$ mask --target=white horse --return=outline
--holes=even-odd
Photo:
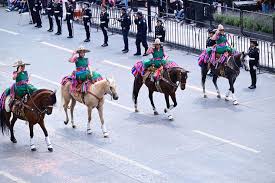
[[[71,119],[72,127],[75,128],[73,113],[76,102],[77,101],[86,105],[88,110],[88,114],[87,133],[90,134],[92,133],[91,126],[91,120],[92,110],[93,108],[97,108],[99,115],[101,123],[101,127],[103,134],[104,137],[108,137],[108,133],[105,125],[103,115],[104,95],[107,94],[111,95],[111,96],[114,100],[118,100],[118,96],[116,90],[116,85],[115,80],[111,79],[104,79],[100,81],[99,81],[94,84],[92,84],[88,90],[88,92],[82,97],[82,93],[71,93],[70,91],[71,83],[69,80],[64,86],[63,84],[61,88],[61,92],[63,103],[63,107],[66,114],[66,120],[63,122],[67,125],[69,121],[69,119],[67,111],[70,101],[71,101],[70,111],[71,113]]]

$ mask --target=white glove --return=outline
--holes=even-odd
[[[61,17],[58,17],[59,20],[61,20]]]
[[[70,20],[71,25],[73,22],[73,20]]]
[[[254,68],[252,69],[257,70],[257,67],[255,66],[252,67]]]

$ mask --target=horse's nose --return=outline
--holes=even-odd
[[[113,96],[114,101],[115,100],[118,100],[119,97],[117,96]]]

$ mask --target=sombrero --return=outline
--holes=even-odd
[[[74,50],[78,53],[79,53],[83,51],[86,53],[91,51],[87,49],[82,46],[81,46],[76,50]]]
[[[160,39],[157,38],[157,40],[156,38],[153,44],[154,45],[162,45],[162,41],[161,43]]]
[[[25,63],[21,60],[19,60],[13,64],[13,67],[23,66],[27,65],[31,65],[29,63]]]
[[[220,30],[224,30],[224,26],[220,24],[219,23],[218,28],[219,32]]]

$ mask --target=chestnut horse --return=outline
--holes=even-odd
[[[19,119],[24,120],[28,122],[30,133],[30,147],[32,151],[37,151],[33,141],[34,132],[33,131],[33,126],[38,123],[42,129],[44,133],[47,146],[49,151],[52,152],[53,148],[49,139],[47,130],[44,123],[45,114],[49,115],[52,113],[53,107],[56,103],[56,97],[55,92],[46,89],[36,90],[33,94],[27,96],[22,99],[16,99],[12,103],[18,102],[20,106],[19,112],[13,111],[9,108],[9,97],[6,98],[6,104],[4,108],[0,110],[0,124],[2,129],[2,133],[5,134],[9,129],[11,135],[10,140],[14,143],[18,143],[14,135],[14,125],[18,118]]]
[[[164,69],[163,75],[160,79],[159,81],[151,81],[150,77],[149,77],[145,80],[145,84],[148,88],[149,92],[149,98],[155,115],[159,115],[154,104],[153,99],[153,93],[156,92],[160,92],[164,94],[166,102],[166,107],[167,107],[164,111],[167,115],[169,119],[169,120],[173,120],[173,116],[170,114],[170,110],[177,106],[176,95],[176,91],[178,87],[179,84],[182,91],[183,90],[184,90],[186,85],[186,81],[188,77],[186,73],[190,72],[180,67],[173,67],[168,69]],[[142,87],[143,83],[143,77],[140,73],[136,75],[134,82],[132,96],[134,103],[135,107],[135,111],[138,112],[137,104],[137,100],[140,88]],[[169,97],[170,96],[174,104],[170,106]],[[178,84],[176,83],[179,82]]]

